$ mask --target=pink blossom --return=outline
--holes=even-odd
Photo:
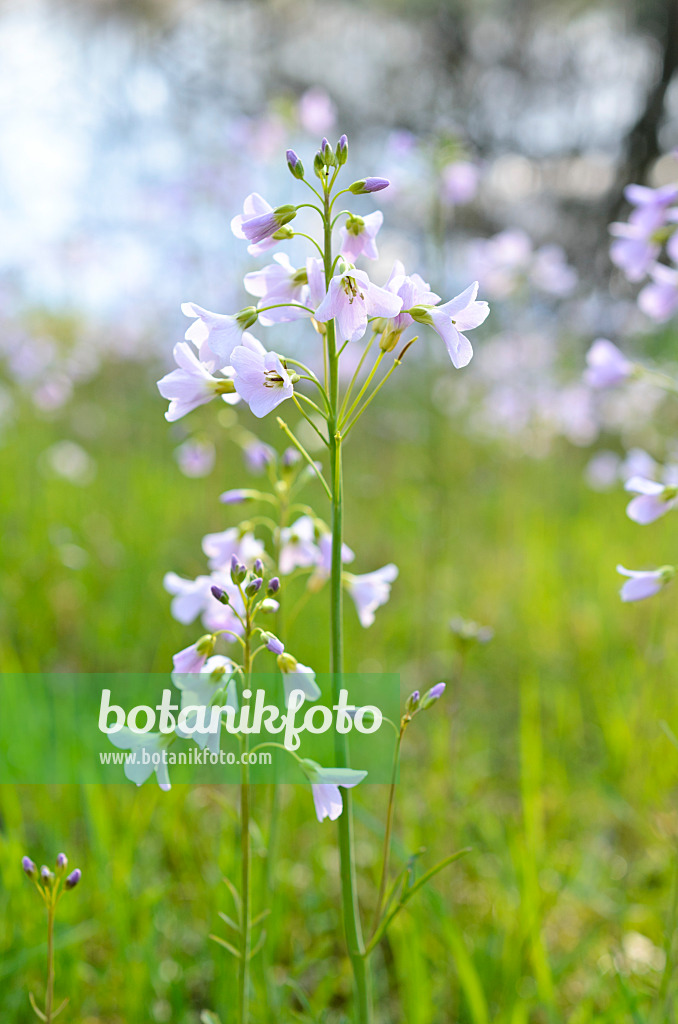
[[[339,250],[345,257],[355,263],[360,255],[375,260],[379,258],[375,238],[383,223],[383,215],[381,211],[375,211],[363,217],[349,215],[340,233]]]
[[[308,515],[298,518],[294,524],[281,530],[280,541],[281,545],[279,561],[279,570],[281,575],[287,575],[297,568],[315,566],[320,561],[321,553],[315,542],[315,528],[313,519]]]
[[[402,300],[397,296],[373,284],[365,272],[350,267],[342,273],[332,278],[326,295],[316,311],[315,318],[322,323],[335,319],[339,342],[357,341],[364,335],[369,317],[392,317],[398,314],[402,306]]]
[[[598,389],[614,386],[628,379],[633,370],[633,365],[611,341],[600,338],[593,343],[586,355],[587,367],[584,379],[589,386]]]
[[[253,414],[259,418],[268,414],[282,402],[292,397],[294,391],[292,379],[276,352],[254,351],[250,348],[239,346],[233,350],[231,361],[235,374],[234,382],[236,391],[249,406]]]
[[[389,322],[388,332],[398,336],[414,321],[408,310],[413,306],[428,305],[434,305],[440,302],[440,297],[430,289],[429,284],[423,280],[419,274],[406,275],[402,261],[396,260],[385,286],[386,289],[402,299],[402,311]]]
[[[442,195],[445,202],[451,206],[461,206],[470,203],[475,197],[477,193],[480,173],[478,167],[469,161],[461,160],[447,164],[442,171]]]

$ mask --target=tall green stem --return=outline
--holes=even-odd
[[[249,767],[246,762],[249,745],[249,736],[244,732],[241,753],[241,901],[242,905],[240,957],[239,964],[239,1024],[248,1024],[249,1018],[251,930],[251,910],[250,833],[250,798]],[[249,607],[247,606],[247,619],[245,633],[244,662],[244,676],[248,687],[251,683],[251,624]]]
[[[47,984],[45,1008],[45,1019],[47,1024],[51,1024],[53,1011],[54,981],[54,954],[53,941],[55,908],[53,894],[51,894],[48,908],[48,963]]]
[[[327,345],[329,376],[329,416],[330,464],[332,503],[331,613],[331,670],[333,677],[333,696],[336,704],[342,685],[343,659],[342,547],[343,535],[343,504],[341,436],[338,429],[339,407],[339,385],[338,362],[334,320],[327,323]],[[348,951],[354,973],[358,1024],[372,1024],[372,998],[369,966],[365,956],[357,895],[353,835],[352,803],[350,790],[343,789],[343,812],[338,819],[338,829],[343,919]],[[331,228],[329,196],[326,192],[324,203],[324,265],[326,284],[328,288],[332,275]],[[348,750],[345,736],[335,731],[335,754],[338,767],[348,766]]]

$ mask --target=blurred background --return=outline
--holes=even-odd
[[[240,518],[217,502],[222,490],[251,482],[238,437],[256,426],[247,410],[206,407],[169,426],[155,385],[187,327],[181,301],[231,313],[246,304],[241,276],[258,265],[229,229],[245,195],[256,189],[274,205],[298,198],[283,155],[291,145],[309,167],[322,136],[349,135],[351,177],[386,176],[392,188],[354,201],[355,213],[384,210],[379,258],[369,275],[382,284],[397,257],[447,299],[477,278],[492,315],[472,336],[476,357],[457,373],[432,333],[364,416],[364,442],[347,451],[348,537],[360,573],[394,560],[401,569],[390,603],[367,632],[347,608],[349,668],[400,672],[404,693],[446,678],[448,692],[405,749],[395,866],[424,846],[428,864],[467,844],[475,849],[403,914],[376,955],[379,1024],[536,1024],[673,1020],[678,755],[665,730],[678,732],[674,594],[631,608],[620,604],[615,564],[656,565],[673,559],[671,517],[646,531],[627,521],[622,486],[631,460],[678,462],[674,410],[642,382],[601,396],[583,383],[584,352],[600,334],[637,356],[671,368],[676,324],[652,322],[609,257],[609,222],[627,215],[623,189],[631,180],[660,186],[678,179],[678,13],[674,1],[501,0],[366,2],[107,0],[4,0],[0,13],[0,671],[165,671],[196,631],[172,620],[162,579],[169,569],[189,578],[205,570],[199,540]],[[230,907],[220,877],[235,870],[235,793],[220,787],[159,791],[144,787],[0,787],[0,1002],[3,1024],[28,1021],[27,990],[42,991],[43,925],[39,903],[19,868],[23,853],[48,863],[63,847],[85,875],[58,922],[58,990],[71,996],[70,1019],[96,1024],[150,1021],[196,1024],[207,1007],[229,1021],[234,963],[206,938]],[[307,792],[289,788],[267,955],[284,1019],[336,1023],[347,1020],[350,980],[339,937],[335,830],[315,821]],[[358,855],[363,903],[373,906],[384,792],[365,785],[358,806]],[[295,623],[294,649],[305,664],[322,666],[327,595],[321,594]],[[476,644],[458,617],[491,627],[492,641]],[[259,436],[281,448],[274,426],[256,423]],[[311,359],[313,339],[299,330],[294,344]],[[306,255],[299,239],[287,248],[293,261]],[[268,795],[261,792],[259,814],[265,833]]]

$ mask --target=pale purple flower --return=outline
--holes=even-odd
[[[292,397],[294,390],[292,380],[278,355],[273,352],[257,352],[240,345],[232,353],[231,361],[235,374],[234,384],[237,392],[243,400],[247,402],[253,414],[259,418],[265,416],[285,400]]]
[[[169,572],[164,576],[163,584],[166,591],[174,596],[171,606],[171,615],[182,624],[188,624],[196,619],[212,603],[211,588],[213,581],[211,577],[206,575],[201,575],[192,580],[183,578],[173,572]]]
[[[295,209],[285,207],[275,210],[257,193],[252,193],[244,200],[243,209],[243,214],[233,218],[231,222],[231,228],[235,236],[249,241],[248,252],[252,255],[258,255],[276,245],[277,241],[271,237],[275,233],[291,218],[287,213]]]
[[[585,475],[588,485],[593,489],[600,492],[608,491],[616,485],[620,474],[621,466],[621,458],[616,452],[605,450],[598,452],[590,459],[585,468]]]
[[[638,447],[629,449],[623,462],[620,471],[621,479],[625,481],[634,476],[642,476],[647,478],[654,479],[658,476],[659,470],[658,464],[652,456],[644,450]]]
[[[335,318],[337,332],[339,341],[357,341],[364,335],[367,325],[368,317],[383,317],[390,318],[396,316],[402,307],[402,300],[390,292],[373,284],[366,273],[349,267],[343,273],[332,278],[326,295],[316,311],[315,319],[323,323]]]
[[[305,758],[301,765],[304,771],[312,785],[312,793],[317,817],[321,823],[326,817],[334,821],[341,815],[343,808],[343,801],[338,787],[352,788],[359,784],[367,775],[366,771],[347,768],[325,768]]]
[[[297,568],[315,566],[319,562],[321,557],[320,550],[315,542],[315,528],[313,519],[306,515],[301,517],[289,527],[283,528],[280,533],[280,542],[279,571],[281,575],[288,575]]]
[[[457,296],[442,305],[421,304],[407,310],[417,322],[425,323],[434,329],[444,341],[453,364],[458,369],[468,365],[473,355],[472,346],[463,332],[474,328],[482,324],[489,314],[488,302],[476,300],[479,284],[475,282]]]
[[[376,177],[369,177],[367,178],[358,180],[350,185],[348,190],[352,193],[357,195],[362,194],[366,194],[382,190],[388,187],[391,183],[388,179]]]
[[[202,644],[199,641],[173,655],[173,663],[174,671],[180,673],[196,673],[201,671],[205,663],[210,652],[208,645]]]
[[[613,343],[606,339],[600,338],[593,343],[586,355],[587,367],[584,377],[587,384],[593,388],[600,389],[614,386],[628,379],[633,370],[633,365]]]
[[[317,311],[317,309],[325,297],[326,293],[325,277],[322,259],[309,257],[306,262],[308,289],[307,297],[309,307]]]
[[[313,669],[300,663],[289,656],[285,655],[277,661],[283,675],[283,682],[285,697],[285,705],[289,706],[290,695],[295,690],[301,690],[308,701],[315,701],[322,694],[315,680],[315,673]]]
[[[223,707],[232,707],[236,712],[239,706],[236,683],[234,677],[235,666],[229,658],[221,655],[215,655],[207,660],[199,672],[188,675],[177,673],[172,674],[172,681],[181,692],[181,709],[206,707],[210,708],[219,689],[225,686],[225,700],[220,699],[219,704]],[[220,728],[214,732],[201,731],[196,729],[198,710],[187,713],[185,718],[186,730],[177,724],[176,732],[180,737],[193,739],[200,748],[205,748],[214,754],[218,753],[220,746]],[[209,711],[203,719],[207,726],[211,720]]]
[[[461,160],[447,164],[442,171],[442,197],[449,206],[459,206],[468,204],[474,199],[477,193],[480,174],[478,167],[469,161]]]
[[[311,135],[318,136],[330,131],[336,123],[336,106],[326,91],[318,87],[312,87],[305,91],[300,98],[298,106],[298,115],[302,128]]]
[[[530,279],[535,286],[546,293],[560,297],[564,297],[571,294],[577,286],[578,280],[577,272],[568,264],[565,251],[561,246],[553,244],[543,246],[535,252],[529,275]]]
[[[663,226],[666,220],[668,207],[678,200],[678,185],[672,184],[655,188],[635,184],[631,184],[625,187],[624,194],[626,199],[635,208],[629,217],[635,219],[635,223],[644,223],[648,230],[655,231]]]
[[[208,534],[203,537],[202,544],[203,551],[208,558],[209,569],[217,570],[230,568],[233,555],[240,561],[248,564],[258,558],[264,551],[264,544],[254,536],[250,530],[242,535],[238,527],[232,527],[221,532]]]
[[[443,694],[446,688],[446,684],[443,682],[436,684],[428,691],[427,698],[436,700],[440,698]]]
[[[163,754],[167,747],[168,737],[160,733],[136,733],[124,725],[120,731],[108,734],[110,740],[117,748],[129,750],[137,756],[126,760],[124,771],[125,776],[139,787],[155,772],[160,789],[167,791],[171,789],[167,763]]]
[[[655,264],[649,271],[652,282],[645,285],[638,295],[638,305],[642,312],[657,323],[663,323],[669,320],[675,313],[678,308],[678,271],[663,264]]]
[[[363,217],[349,216],[341,229],[338,250],[354,264],[361,255],[374,260],[378,259],[378,252],[375,240],[383,222],[383,213],[378,210]]]
[[[214,467],[216,455],[215,447],[212,441],[190,438],[175,449],[174,455],[182,473],[189,478],[200,478],[209,475]]]
[[[244,331],[256,321],[257,317],[252,307],[234,315],[213,313],[192,302],[182,303],[181,309],[185,316],[195,318],[193,322],[186,331],[185,338],[193,343],[198,350],[200,359],[212,369],[228,365],[233,348],[241,344]]]
[[[265,468],[269,464],[275,459],[275,450],[269,445],[257,439],[244,443],[243,449],[246,463],[248,470],[252,473],[261,473]]]
[[[257,497],[259,493],[250,489],[238,488],[224,491],[220,496],[219,501],[228,505],[233,505],[240,504]]]
[[[390,320],[388,331],[395,335],[399,335],[409,326],[413,323],[413,317],[406,311],[414,306],[425,305],[433,306],[440,302],[440,296],[433,292],[428,283],[423,280],[419,274],[406,275],[402,261],[396,260],[394,264],[390,275],[384,287],[402,300],[402,309],[395,317]]]
[[[483,281],[483,288],[490,297],[500,299],[506,298],[513,293],[521,282],[525,280],[533,260],[533,247],[530,237],[522,229],[507,229],[487,239],[477,239],[470,244],[468,255],[468,262],[474,275]]]
[[[398,577],[398,569],[394,564],[390,563],[374,572],[360,575],[345,573],[346,585],[350,595],[354,602],[362,626],[366,628],[373,624],[376,610],[390,599],[391,583]]]
[[[636,495],[629,503],[626,510],[628,517],[636,523],[644,525],[653,522],[675,507],[677,503],[675,487],[668,487],[663,484],[641,476],[632,476],[625,484],[625,490]]]
[[[201,405],[206,404],[216,397],[229,382],[215,378],[204,364],[198,359],[189,345],[183,341],[174,346],[173,355],[178,367],[163,377],[157,384],[160,394],[171,402],[164,417],[170,422],[174,422]]]
[[[308,280],[306,268],[298,269],[292,266],[286,253],[274,253],[273,258],[276,262],[268,265],[260,270],[246,274],[243,282],[249,294],[259,298],[258,308],[270,306],[280,306],[259,314],[259,321],[266,326],[282,322],[289,322],[312,315],[307,310],[298,307],[307,304]],[[287,305],[292,302],[298,305]]]
[[[665,566],[656,570],[629,570],[618,564],[617,572],[629,578],[623,585],[620,594],[623,601],[630,602],[646,599],[657,594],[675,574],[675,569],[671,566]]]

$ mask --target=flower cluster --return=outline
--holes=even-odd
[[[625,196],[632,208],[627,221],[613,223],[609,229],[614,238],[610,250],[611,261],[621,269],[628,280],[633,283],[646,282],[638,295],[638,305],[642,312],[657,323],[664,323],[672,317],[678,308],[678,183],[655,188],[632,184],[625,189]]]

